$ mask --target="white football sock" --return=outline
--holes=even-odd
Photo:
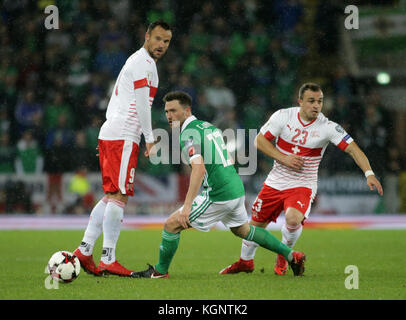
[[[244,239],[242,240],[241,255],[241,259],[246,260],[250,260],[254,259],[257,247],[258,247],[258,244],[256,242],[250,241]]]
[[[116,244],[118,240],[120,234],[124,211],[125,203],[117,200],[109,199],[105,212],[103,224],[103,251],[101,259],[105,264],[111,264],[116,260],[115,256],[115,252]]]
[[[104,214],[107,204],[108,197],[103,197],[94,207],[91,212],[88,224],[81,244],[79,247],[79,249],[83,255],[89,256],[92,254],[95,242],[96,242],[102,231],[103,225],[103,220]]]
[[[297,226],[290,226],[285,223],[282,227],[281,229],[282,235],[282,243],[283,243],[289,247],[292,248],[300,236],[302,232],[303,228],[301,224]]]

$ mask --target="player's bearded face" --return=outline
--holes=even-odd
[[[300,111],[300,115],[303,119],[307,121],[311,121],[315,120],[318,116],[322,109],[323,103],[323,95],[322,91],[317,91],[315,92],[310,90],[306,90],[303,95],[303,99],[299,99]]]
[[[190,115],[189,109],[187,107],[186,109],[181,106],[177,100],[174,100],[166,102],[165,107],[165,111],[166,117],[171,128],[177,128],[181,126],[184,122]]]
[[[170,30],[166,30],[159,26],[156,26],[150,33],[146,32],[145,42],[145,46],[147,50],[151,57],[157,60],[163,57],[169,47],[170,41],[172,37],[172,33]]]

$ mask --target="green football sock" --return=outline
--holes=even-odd
[[[160,245],[159,256],[159,260],[157,265],[155,265],[155,269],[162,274],[167,274],[171,261],[177,250],[180,238],[180,233],[173,233],[163,230],[162,235],[162,240]]]
[[[248,235],[244,239],[249,241],[253,241],[260,245],[260,246],[277,253],[282,255],[289,261],[291,261],[292,257],[291,253],[293,250],[284,244],[280,241],[273,235],[263,228],[254,226],[250,226],[250,231]]]

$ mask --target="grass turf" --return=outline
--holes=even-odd
[[[306,253],[307,257],[305,277],[293,277],[291,270],[284,276],[276,276],[273,272],[275,254],[262,248],[258,248],[255,260],[255,270],[252,274],[218,275],[219,270],[239,259],[241,241],[229,232],[216,230],[206,233],[191,230],[182,233],[179,247],[171,266],[169,279],[135,279],[112,276],[104,277],[94,277],[82,271],[74,282],[67,284],[60,284],[58,290],[50,290],[45,288],[46,275],[44,270],[48,260],[54,252],[61,250],[73,251],[82,240],[83,231],[0,231],[1,254],[0,259],[0,299],[23,300],[64,300],[114,299],[157,300],[245,300],[302,299],[319,300],[330,299],[339,300],[406,299],[406,230],[323,230],[305,229],[295,248]],[[158,257],[158,250],[161,238],[161,230],[122,230],[116,255],[120,264],[138,271],[147,268],[146,263],[156,264]],[[359,271],[359,288],[350,290],[345,288],[345,280],[350,274],[344,273],[347,265],[356,265]],[[95,262],[99,261],[101,249],[101,238],[95,247]],[[271,232],[280,239],[280,232]]]

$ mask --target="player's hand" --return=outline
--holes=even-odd
[[[296,170],[300,170],[303,168],[304,162],[303,158],[301,156],[292,154],[293,155],[287,155],[282,163],[292,169]]]
[[[192,209],[185,205],[178,215],[178,221],[181,226],[185,229],[189,228],[191,226],[190,224],[189,217],[191,210]]]
[[[367,183],[371,191],[374,191],[374,186],[381,197],[383,194],[383,189],[380,183],[376,177],[374,176],[376,175],[369,175],[367,179]]]
[[[149,157],[153,156],[157,154],[157,148],[155,147],[155,143],[146,143],[146,149],[147,149],[144,153],[145,157]]]

